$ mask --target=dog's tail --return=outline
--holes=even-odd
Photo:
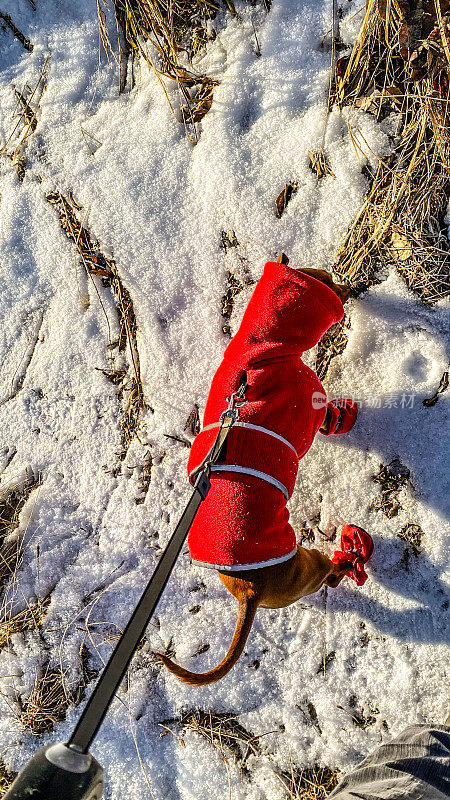
[[[189,671],[178,665],[165,655],[161,653],[156,653],[163,662],[169,671],[176,675],[180,680],[189,684],[200,686],[215,682],[225,676],[237,662],[244,648],[248,636],[251,629],[258,604],[254,595],[243,593],[239,599],[239,611],[234,635],[228,651],[225,657],[216,667],[205,673],[196,673]]]

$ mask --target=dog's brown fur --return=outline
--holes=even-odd
[[[220,578],[230,593],[237,599],[239,604],[238,617],[235,632],[227,654],[216,667],[205,673],[194,673],[179,666],[162,653],[157,654],[169,670],[181,680],[192,685],[205,685],[223,678],[237,662],[243,650],[258,607],[273,608],[283,608],[293,603],[303,596],[316,592],[324,585],[334,587],[338,585],[351,565],[350,563],[336,565],[326,556],[316,549],[307,550],[298,544],[295,556],[287,561],[272,566],[238,572],[218,571]],[[335,284],[327,271],[311,269],[301,270],[329,286],[339,297],[344,304],[349,297],[350,291],[347,286]],[[288,264],[287,257],[283,253],[277,260],[281,263]]]

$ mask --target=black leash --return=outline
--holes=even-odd
[[[96,760],[87,752],[119,687],[139,643],[154,612],[186,538],[198,508],[209,492],[211,467],[219,458],[222,448],[233,425],[239,419],[239,407],[246,403],[244,396],[248,386],[246,372],[241,377],[238,390],[230,396],[228,408],[220,416],[221,426],[213,446],[201,467],[190,499],[161,557],[155,570],[81,715],[77,725],[68,743],[52,745],[39,751],[21,772],[5,796],[3,800],[24,800],[31,797],[35,800],[100,800],[103,786],[103,770]]]

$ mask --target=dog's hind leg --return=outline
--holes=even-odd
[[[289,605],[304,596],[316,592],[324,585],[336,587],[344,577],[346,572],[351,566],[351,560],[346,564],[335,564],[324,554],[316,549],[306,549],[297,544],[297,552],[285,575],[281,576],[274,575],[272,583],[273,587],[273,597],[267,597],[268,602],[261,601],[260,606],[279,607]]]
[[[268,567],[238,573],[229,573],[219,572],[219,577],[231,593],[239,599],[240,592],[252,590],[255,594],[258,606],[269,608],[280,608],[288,606],[304,596],[316,592],[325,584],[333,587],[338,585],[351,565],[351,556],[347,564],[335,564],[324,554],[316,549],[306,549],[297,544],[297,551],[291,559]]]

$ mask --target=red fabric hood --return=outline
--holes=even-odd
[[[262,358],[266,359],[280,356],[299,355],[314,346],[329,327],[336,322],[342,319],[344,312],[342,302],[330,288],[316,279],[302,272],[276,262],[267,262],[262,277],[258,282],[246,309],[239,329],[224,353],[224,359],[244,361],[248,367]]]

